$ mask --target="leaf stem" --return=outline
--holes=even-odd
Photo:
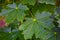
[[[31,17],[34,18],[34,17],[31,7],[30,10],[29,9]]]

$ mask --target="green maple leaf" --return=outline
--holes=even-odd
[[[36,2],[36,0],[20,0],[21,2],[21,3],[25,4],[34,5]]]
[[[51,32],[47,31],[47,30],[51,30],[51,28],[53,28],[54,27],[54,25],[53,26],[52,19],[49,18],[49,17],[51,14],[47,12],[42,12],[41,14],[40,12],[37,12],[35,16],[35,18],[27,18],[27,21],[20,26],[19,28],[19,30],[23,30],[24,37],[25,39],[31,39],[34,33],[35,34],[36,38],[41,38],[42,40],[49,39],[46,37]],[[45,29],[45,28],[47,28]],[[48,29],[46,30],[46,29]]]
[[[26,10],[28,10],[28,7],[25,5],[19,4],[18,6],[14,3],[12,4],[7,5],[9,8],[10,9],[6,16],[6,20],[8,23],[14,21],[12,20],[18,19],[20,21],[24,19],[22,18],[24,18],[26,14],[25,13]]]
[[[44,3],[48,4],[55,5],[55,0],[38,0],[39,3]]]

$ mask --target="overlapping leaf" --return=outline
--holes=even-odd
[[[54,5],[50,5],[46,4],[43,3],[42,5],[41,3],[38,10],[40,10],[40,12],[46,11],[52,13],[56,12],[55,11],[55,6]]]
[[[1,40],[24,40],[24,38],[22,34],[21,35],[21,31],[17,30],[18,29],[14,29],[12,32],[7,32],[9,30],[8,28],[6,32],[6,29],[2,32],[0,30],[0,40],[3,39]],[[5,32],[4,33],[4,31],[5,31]],[[18,38],[19,39],[17,39],[17,38]]]
[[[25,4],[34,5],[36,2],[36,0],[20,0],[21,2],[21,3]]]
[[[48,4],[55,5],[55,0],[38,0],[39,3],[44,3]]]
[[[0,32],[0,40],[3,39],[1,40],[5,40],[8,39],[9,33],[7,33],[1,32],[3,33]]]
[[[58,32],[53,32],[55,33],[50,32],[53,33],[50,35],[53,35],[49,38],[47,39],[50,40],[60,40],[60,37]],[[57,28],[57,30],[58,30],[58,29]]]
[[[59,23],[58,26],[59,28],[60,26],[60,18],[57,22]]]
[[[26,5],[19,4],[18,6],[14,3],[12,4],[10,4],[7,6],[11,8],[7,15],[5,16],[7,17],[6,20],[8,23],[14,21],[12,20],[18,19],[20,22],[25,16],[25,11],[29,9],[28,8]]]
[[[41,13],[37,12],[37,15],[36,13],[35,18],[28,18],[26,22],[22,24],[19,28],[21,30],[23,30],[23,32],[25,39],[31,39],[34,33],[36,37],[37,38],[41,38],[41,40],[42,40],[49,39],[45,37],[49,34],[49,31],[46,31],[49,30],[54,27],[53,22],[52,24],[52,19],[49,18],[50,14],[51,13],[43,12]],[[47,30],[44,29],[46,28]]]

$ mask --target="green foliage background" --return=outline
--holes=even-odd
[[[60,40],[60,11],[59,13],[60,9],[60,8],[55,5],[55,0],[0,0],[0,16],[5,16],[6,17],[6,21],[9,25],[8,26],[3,28],[4,29],[0,28],[0,40]]]

